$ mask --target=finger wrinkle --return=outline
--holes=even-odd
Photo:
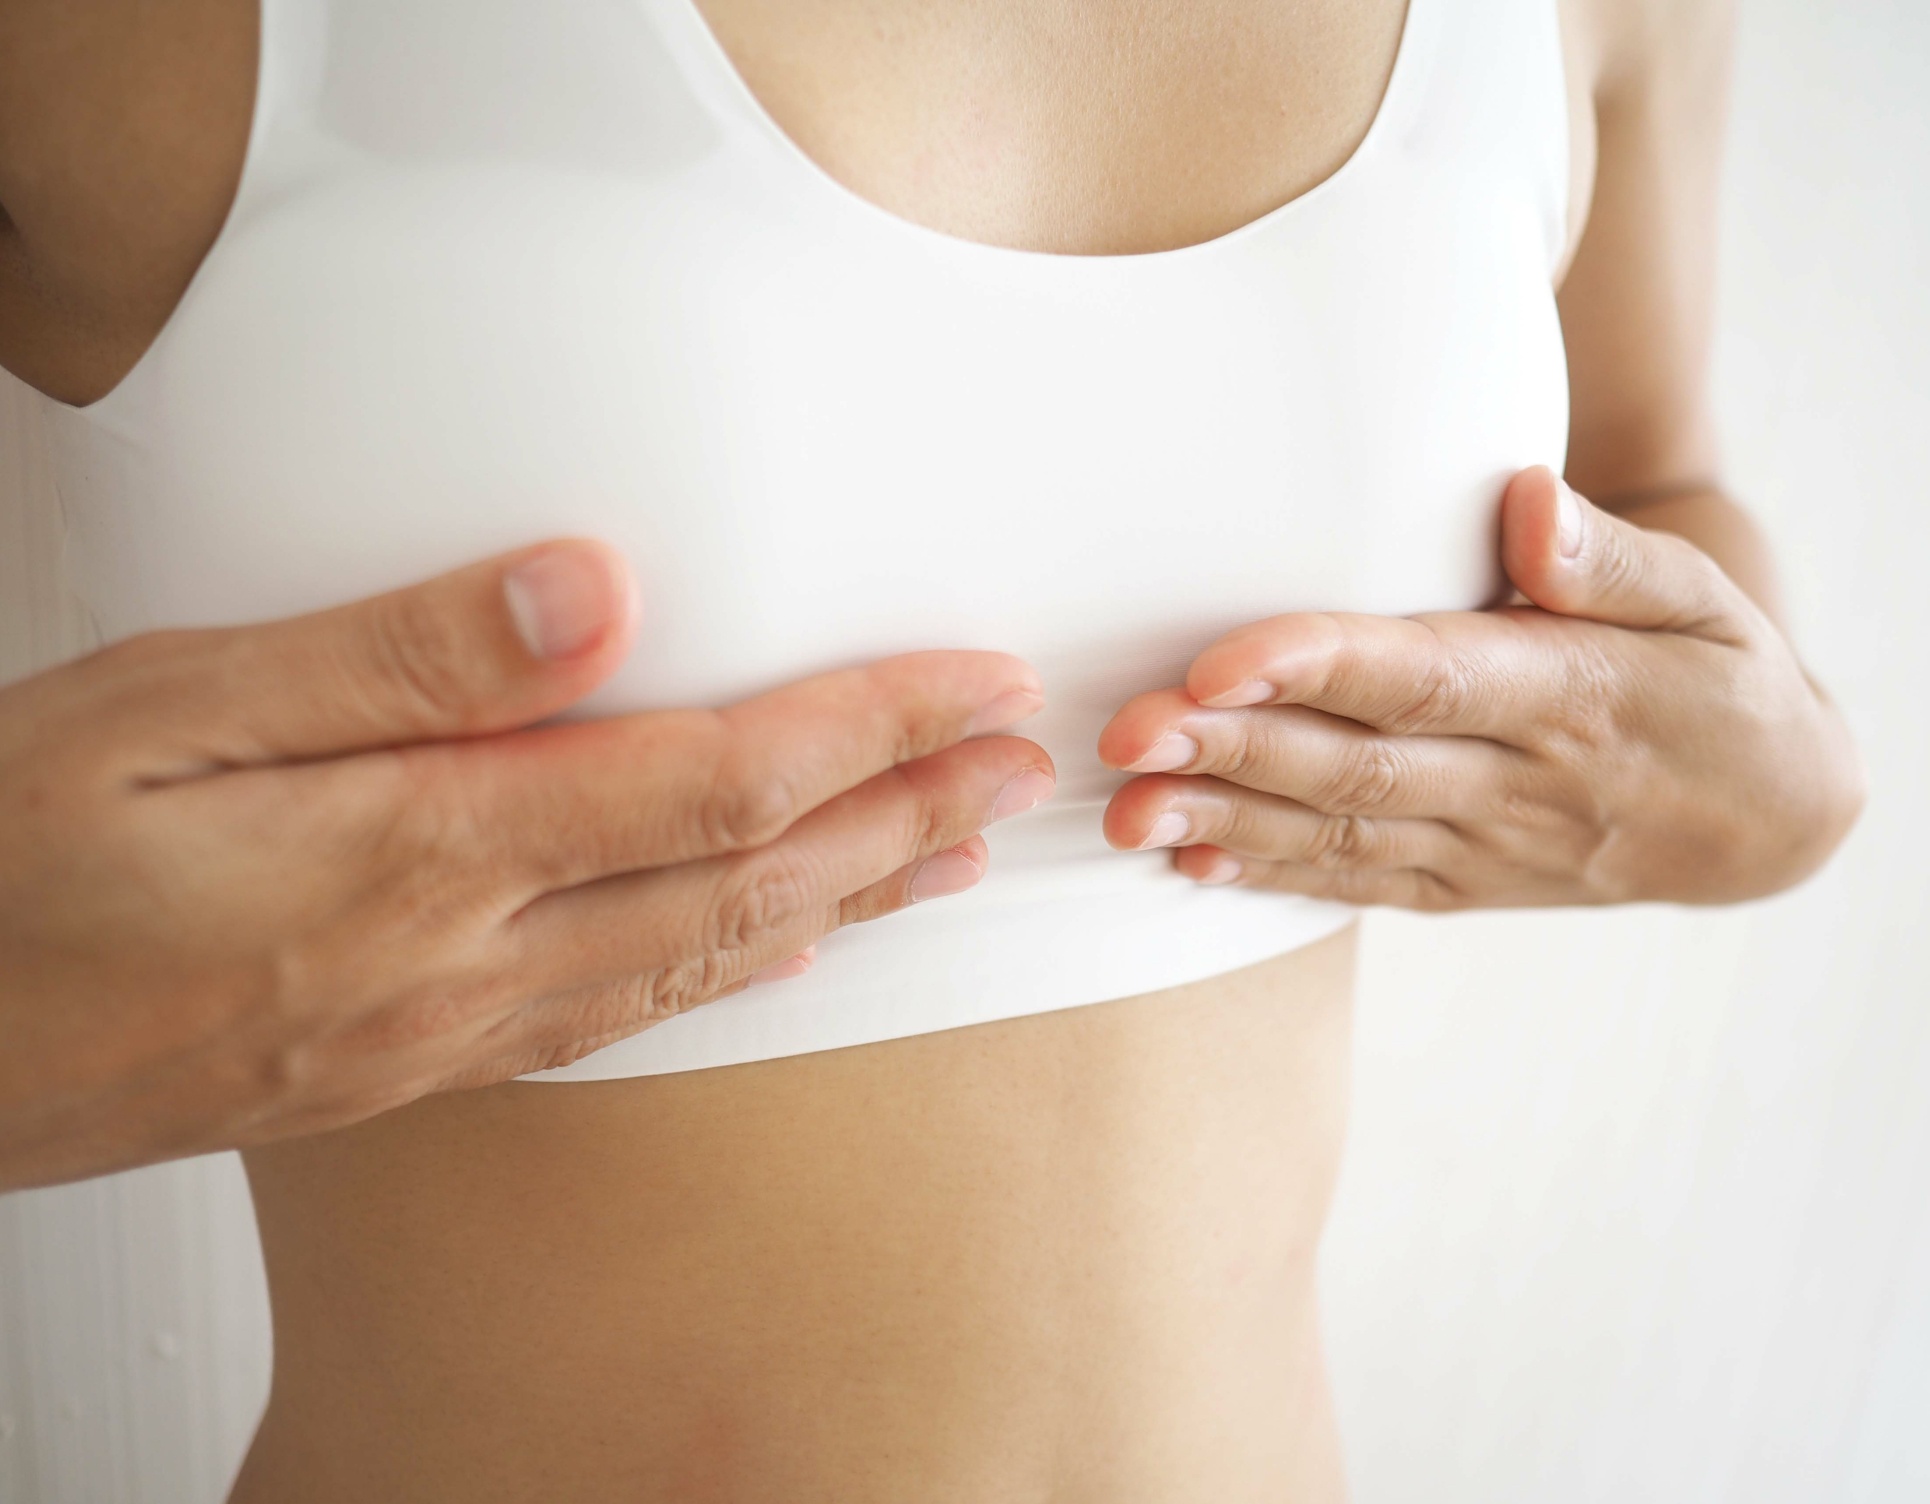
[[[1406,760],[1393,746],[1379,739],[1367,739],[1358,744],[1351,755],[1330,777],[1317,802],[1327,812],[1338,815],[1366,813],[1389,805],[1411,773]]]

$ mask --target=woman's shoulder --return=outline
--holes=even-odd
[[[159,330],[218,232],[238,184],[252,111],[259,0],[10,0],[0,7],[0,365],[64,402],[86,403],[111,388]]]

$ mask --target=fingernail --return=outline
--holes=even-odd
[[[1014,776],[1001,790],[987,819],[988,824],[1011,817],[1031,809],[1051,795],[1055,787],[1055,779],[1041,770],[1033,769]]]
[[[517,632],[532,655],[540,659],[557,660],[577,656],[595,646],[618,619],[623,609],[622,594],[607,557],[595,549],[574,545],[562,545],[545,550],[519,564],[504,577],[503,590]]]
[[[1140,844],[1140,849],[1147,849],[1179,845],[1185,843],[1191,831],[1191,822],[1184,813],[1172,809],[1161,814],[1153,823],[1147,836]]]
[[[815,945],[790,958],[752,973],[747,980],[749,986],[779,981],[800,976],[809,970],[815,957]]]
[[[1169,732],[1151,750],[1130,766],[1130,771],[1147,772],[1174,771],[1190,764],[1200,755],[1199,743],[1190,736],[1180,732]]]
[[[1215,858],[1207,870],[1196,879],[1199,883],[1210,885],[1222,885],[1232,882],[1241,875],[1241,865],[1236,859],[1222,854]]]
[[[1584,520],[1580,502],[1575,492],[1564,482],[1557,480],[1558,545],[1560,553],[1564,558],[1574,558],[1580,554],[1583,538]]]
[[[1239,708],[1265,703],[1277,697],[1278,692],[1275,686],[1265,681],[1249,680],[1232,690],[1204,699],[1199,703],[1215,708]]]
[[[956,894],[974,886],[983,875],[981,868],[968,857],[954,848],[936,854],[926,860],[915,873],[910,885],[910,897],[915,902]]]
[[[1035,691],[1018,690],[1003,693],[982,707],[974,716],[967,729],[967,736],[975,736],[1003,730],[1037,712],[1043,706],[1043,697]]]

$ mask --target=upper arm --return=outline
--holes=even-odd
[[[252,108],[258,0],[0,0],[0,364],[43,391],[70,402],[88,402],[112,387],[160,330],[218,232],[238,182]]]
[[[1706,381],[1713,315],[1718,176],[1725,128],[1734,0],[1584,0],[1576,9],[1592,22],[1592,91],[1597,143],[1594,185],[1584,230],[1558,297],[1569,363],[1572,417],[1568,477],[1579,491],[1604,500],[1713,480],[1717,462]]]

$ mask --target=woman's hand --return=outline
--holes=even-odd
[[[1502,563],[1529,605],[1401,619],[1327,614],[1286,615],[1229,632],[1194,659],[1185,687],[1139,695],[1102,732],[1100,754],[1110,766],[1142,773],[1113,795],[1105,830],[1116,848],[1178,847],[1178,869],[1204,883],[1234,882],[1356,902],[1434,909],[1661,899],[1720,903],[1786,888],[1820,865],[1862,807],[1861,768],[1840,715],[1800,668],[1782,634],[1709,557],[1679,537],[1635,527],[1584,502],[1544,468],[1517,475],[1502,503]]]
[[[759,979],[795,974],[826,930],[972,885],[986,863],[980,827],[1040,801],[1052,788],[1050,759],[1030,741],[989,735],[1039,708],[1038,677],[1019,660],[991,653],[924,653],[814,678],[721,711],[674,711],[537,727],[615,671],[635,630],[634,588],[619,560],[599,545],[567,542],[530,549],[341,610],[247,629],[149,634],[0,690],[0,1190],[343,1125],[425,1094],[548,1068]]]

